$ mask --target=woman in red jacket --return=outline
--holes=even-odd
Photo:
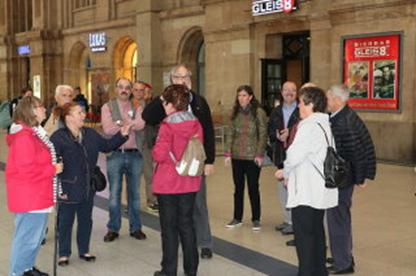
[[[178,174],[175,168],[175,161],[171,155],[172,153],[176,160],[180,160],[184,152],[188,142],[192,137],[196,137],[202,141],[203,133],[201,125],[198,120],[188,109],[190,94],[185,86],[181,85],[171,85],[165,89],[162,95],[163,106],[167,116],[161,124],[157,140],[152,152],[154,160],[157,164],[153,178],[153,193],[157,194],[159,206],[159,215],[161,227],[162,245],[163,256],[161,264],[163,269],[154,273],[155,276],[171,275],[177,275],[177,266],[179,238],[180,237],[183,252],[184,270],[186,275],[196,275],[198,266],[198,252],[196,242],[195,230],[193,226],[193,212],[196,192],[200,189],[201,176],[182,176]]]
[[[45,131],[39,124],[45,119],[46,110],[39,98],[30,96],[22,99],[17,106],[14,113],[13,123],[10,128],[10,133],[7,137],[7,142],[9,149],[5,173],[6,178],[7,198],[9,211],[15,213],[15,230],[12,243],[12,249],[10,261],[10,275],[22,276],[37,275],[48,276],[34,267],[35,260],[44,236],[48,215],[52,210],[54,202],[54,191],[56,195],[58,189],[57,180],[54,176],[62,171],[62,164],[56,162],[55,150]]]

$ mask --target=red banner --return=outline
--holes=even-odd
[[[353,108],[358,109],[381,110],[398,110],[399,106],[399,82],[400,48],[400,34],[378,36],[344,39],[344,82],[348,87],[350,91],[350,96],[349,105]]]

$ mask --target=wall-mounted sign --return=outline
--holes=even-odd
[[[89,46],[92,52],[102,52],[106,51],[107,47],[106,48],[107,40],[106,33],[104,32],[99,32],[95,33],[90,33],[89,36]]]
[[[31,49],[30,45],[20,45],[17,47],[17,51],[18,55],[23,56],[32,54],[31,53]]]
[[[41,79],[40,75],[34,75],[33,78],[33,92],[34,96],[39,97],[37,98],[41,98]]]
[[[399,92],[401,60],[400,54],[401,40],[401,34],[397,33],[391,33],[387,35],[375,35],[344,38],[343,44],[344,50],[343,80],[350,90],[350,99],[349,104],[352,108],[368,110],[399,110]]]
[[[296,0],[253,0],[252,3],[252,15],[254,16],[265,15],[275,13],[290,13],[296,10],[297,10]]]

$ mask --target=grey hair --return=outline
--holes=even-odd
[[[179,64],[175,66],[170,70],[170,71],[169,75],[171,84],[173,84],[173,76],[178,70],[178,69],[182,67],[187,69],[188,75],[190,78],[192,75],[192,73],[191,72],[185,64]]]
[[[55,90],[55,96],[61,95],[59,94],[64,90],[69,90],[73,92],[75,90],[69,85],[58,85]]]
[[[328,93],[330,93],[332,96],[337,97],[343,102],[346,103],[349,99],[350,92],[349,91],[347,86],[343,84],[335,84],[337,85],[332,85],[329,90]]]

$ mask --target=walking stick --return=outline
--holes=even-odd
[[[59,217],[59,204],[57,201],[55,208],[56,212],[54,229],[55,233],[54,234],[54,248],[53,267],[53,275],[56,276],[57,276],[57,259],[58,247],[59,233],[58,229]]]

